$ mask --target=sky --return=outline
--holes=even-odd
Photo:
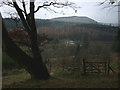
[[[49,19],[59,17],[77,16],[85,16],[95,20],[95,21],[105,23],[116,23],[114,24],[118,23],[118,8],[116,7],[113,8],[112,6],[108,8],[103,8],[106,7],[111,6],[107,3],[100,6],[99,5],[100,1],[105,1],[103,0],[69,0],[70,2],[74,2],[74,4],[75,2],[74,7],[80,7],[75,9],[77,9],[77,13],[75,13],[75,11],[71,8],[67,7],[58,9],[59,8],[55,8],[51,6],[50,8],[53,10],[58,12],[59,13],[55,13],[51,11],[45,10],[47,9],[42,8],[35,14],[35,18],[45,19]],[[0,11],[1,11],[3,17],[7,17],[7,13],[6,15],[5,12],[10,12],[14,11],[14,9],[10,7],[6,6],[2,6],[4,7],[0,7]],[[45,1],[46,0],[36,0],[39,2],[36,2],[36,6],[40,5],[41,3]],[[58,0],[58,1],[62,2],[60,1],[66,1],[64,0]],[[48,0],[50,1],[52,0]]]

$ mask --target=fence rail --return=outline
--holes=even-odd
[[[102,73],[109,74],[110,72],[110,70],[115,73],[114,71],[110,66],[110,60],[109,60],[102,62],[89,62],[84,60],[86,59],[83,59],[83,74],[85,75],[87,73]]]

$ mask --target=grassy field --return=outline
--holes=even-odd
[[[30,75],[23,69],[19,70],[5,71],[3,73],[3,88],[117,88],[118,86],[118,76],[115,74],[106,75],[102,74],[92,74],[84,76],[83,76],[79,73],[62,72],[51,73],[51,78],[47,80],[34,80],[30,79]]]

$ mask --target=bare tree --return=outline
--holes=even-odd
[[[17,1],[16,0],[12,0],[12,2],[8,1],[3,1],[2,3],[11,7],[15,8],[15,9],[17,12],[21,20],[26,32],[27,32],[30,38],[31,45],[31,49],[33,54],[33,58],[29,56],[18,47],[9,36],[9,35],[5,27],[4,22],[3,23],[3,27],[2,31],[3,35],[3,47],[4,45],[3,51],[12,58],[16,61],[24,66],[26,70],[30,73],[32,78],[37,79],[46,79],[50,77],[50,76],[46,67],[44,63],[43,62],[41,54],[41,51],[39,50],[37,34],[37,30],[35,22],[35,13],[39,11],[41,8],[45,8],[45,9],[54,11],[55,13],[55,11],[50,8],[50,6],[52,6],[58,8],[62,8],[66,6],[68,6],[74,9],[75,11],[76,13],[76,8],[75,10],[73,4],[73,3],[67,1],[65,2],[59,2],[56,0],[51,0],[47,1],[47,0],[45,1],[35,9],[35,0],[32,0],[28,2],[29,6],[29,13],[28,11],[26,6],[27,6],[25,1],[24,0],[20,0],[18,1],[22,4],[22,8],[19,6]]]

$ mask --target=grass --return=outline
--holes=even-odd
[[[32,88],[117,88],[118,86],[118,79],[117,75],[113,75],[113,74],[108,75],[100,74],[102,75],[94,74],[88,74],[90,75],[83,76],[79,73],[62,72],[52,73],[51,78],[47,80],[34,80],[30,79],[30,75],[24,70],[17,70],[16,73],[13,73],[14,72],[16,71],[14,70],[10,72],[6,71],[9,73],[5,76],[3,76],[3,88],[29,88],[27,87]],[[12,72],[13,74],[11,74]]]
[[[113,69],[116,68],[118,68],[118,63],[112,63],[111,66]]]
[[[30,79],[30,76],[25,70],[21,69],[23,70],[19,70],[15,69],[15,70],[8,71],[4,71],[3,74],[2,80],[3,78],[2,82],[3,80],[2,84],[3,82],[3,87],[7,85],[9,85],[21,82],[22,81],[24,81]]]

